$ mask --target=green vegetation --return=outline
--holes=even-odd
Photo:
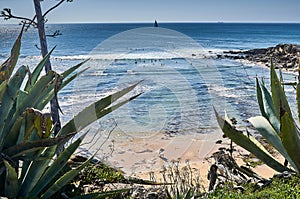
[[[115,102],[136,87],[136,84],[108,96],[92,104],[84,109],[65,125],[61,129],[56,136],[54,133],[55,125],[52,124],[50,113],[43,113],[42,111],[50,100],[57,97],[57,92],[63,88],[85,70],[75,72],[85,61],[73,67],[60,74],[50,70],[44,75],[40,75],[53,49],[35,68],[31,73],[27,66],[21,66],[13,74],[20,52],[22,32],[21,32],[12,49],[10,57],[0,66],[0,100],[1,104],[0,109],[0,195],[9,198],[48,198],[60,192],[84,167],[88,165],[93,158],[93,156],[73,169],[66,163],[79,146],[86,133],[80,132],[91,123],[109,113],[138,96],[137,94],[131,98],[120,102]],[[69,141],[77,134],[79,138],[73,142]],[[91,111],[95,112],[96,117],[89,117]]]
[[[193,196],[199,195],[205,191],[205,189],[202,184],[200,177],[199,171],[196,169],[191,167],[189,161],[186,161],[184,166],[179,164],[181,164],[179,160],[175,161],[172,161],[168,166],[164,166],[160,173],[162,176],[162,182],[164,185],[164,189],[168,196],[172,198],[189,198]]]
[[[276,177],[272,179],[269,184],[264,187],[261,187],[256,184],[252,183],[248,183],[243,185],[243,189],[241,190],[229,183],[224,185],[218,188],[213,192],[207,195],[206,198],[219,199],[238,199],[242,198],[247,199],[257,199],[262,198],[260,199],[269,198],[275,199],[282,198],[300,198],[300,176],[291,176],[286,178],[284,177],[280,178]]]
[[[279,172],[289,171],[292,172],[294,171],[298,173],[300,169],[300,133],[292,114],[292,112],[286,97],[282,80],[279,79],[272,63],[271,64],[270,74],[271,80],[271,94],[267,89],[263,81],[258,79],[256,80],[257,86],[257,98],[262,116],[258,116],[250,118],[249,121],[257,130],[269,144],[285,158],[289,165],[280,163],[273,155],[269,153],[263,145],[253,136],[247,132],[247,136],[241,131],[236,129],[226,115],[225,120],[216,112],[218,123],[225,135],[238,145],[249,151],[270,167]],[[297,94],[298,116],[300,121],[300,83],[298,82],[294,84],[298,93]]]
[[[116,198],[125,197],[129,198],[134,188],[131,184],[140,184],[161,187],[154,190],[169,198],[290,198],[300,198],[300,177],[293,175],[274,178],[260,185],[256,182],[239,184],[238,188],[231,180],[219,185],[214,192],[205,193],[196,170],[190,167],[189,163],[180,170],[177,162],[173,162],[171,166],[161,172],[163,179],[163,183],[154,183],[155,179],[148,181],[132,178],[126,178],[121,171],[100,163],[92,164],[93,156],[77,164],[70,164],[69,160],[80,145],[86,134],[82,130],[96,120],[106,115],[131,100],[139,96],[139,94],[119,102],[120,98],[135,88],[137,84],[135,84],[97,101],[84,109],[79,113],[56,133],[50,113],[42,112],[51,99],[57,98],[57,93],[87,69],[76,72],[86,61],[72,67],[60,75],[52,70],[41,76],[41,72],[54,49],[30,72],[27,66],[22,66],[15,70],[20,51],[22,31],[11,50],[11,56],[0,66],[0,196],[11,198],[58,198],[63,196],[77,198]],[[286,172],[299,173],[300,167],[300,133],[292,114],[291,110],[285,95],[283,83],[278,77],[272,64],[271,69],[271,93],[266,87],[263,81],[257,79],[257,97],[262,116],[253,117],[249,120],[268,144],[263,144],[250,134],[237,130],[235,126],[227,116],[223,119],[216,111],[217,120],[225,135],[233,141],[253,154],[263,162],[278,172]],[[265,146],[271,146],[283,156],[289,164],[281,164]],[[300,121],[300,82],[294,84],[297,90],[298,116]],[[233,168],[249,176],[256,176],[251,171],[233,164]],[[107,190],[105,185],[113,183],[129,184],[130,188],[119,186]],[[90,111],[95,112],[96,117],[90,117]],[[76,134],[80,136],[75,141],[71,142]],[[89,185],[88,191],[84,188]]]

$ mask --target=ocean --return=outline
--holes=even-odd
[[[67,87],[60,92],[59,98],[63,113],[61,117],[64,124],[83,108],[100,98],[136,82],[142,81],[131,94],[143,93],[142,95],[111,114],[93,124],[90,131],[111,131],[113,128],[116,133],[137,137],[141,135],[151,136],[158,132],[163,132],[170,135],[201,133],[209,133],[218,128],[213,110],[213,105],[220,113],[226,111],[230,117],[237,117],[240,126],[247,125],[246,119],[260,114],[256,101],[255,84],[255,77],[264,78],[268,84],[269,72],[268,68],[245,62],[226,59],[216,59],[215,54],[230,50],[243,50],[268,47],[283,43],[300,44],[300,24],[254,23],[159,23],[159,28],[154,28],[153,24],[131,23],[127,24],[46,24],[47,35],[58,30],[63,34],[55,38],[48,37],[48,48],[56,47],[51,59],[54,70],[60,72],[86,59],[91,58],[82,68],[89,67],[89,69]],[[18,65],[27,65],[32,69],[40,59],[39,44],[36,29],[31,28],[23,35],[20,59]],[[13,43],[22,27],[16,25],[0,25],[0,61],[5,60],[8,56]],[[285,88],[290,98],[294,98],[295,91],[291,88]],[[296,76],[291,73],[284,73],[285,78],[292,81]]]

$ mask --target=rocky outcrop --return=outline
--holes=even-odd
[[[300,57],[300,45],[288,44],[280,44],[273,47],[259,49],[255,49],[244,51],[226,51],[221,55],[217,55],[217,58],[223,58],[238,59],[247,60],[254,63],[263,64],[269,67],[271,58],[273,62],[275,67],[280,68],[293,69],[298,68],[299,61],[298,61]]]

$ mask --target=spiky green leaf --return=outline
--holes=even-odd
[[[75,169],[73,169],[69,171],[62,176],[54,183],[49,187],[41,197],[41,199],[45,199],[48,198],[54,194],[58,191],[64,186],[68,183],[76,176],[77,176],[80,171],[89,164],[94,157],[95,156],[92,156],[85,162],[81,165]]]
[[[44,151],[37,160],[32,161],[32,163],[28,167],[26,176],[23,177],[22,182],[20,185],[20,189],[19,194],[20,197],[29,197],[27,194],[29,193],[40,179],[43,174],[44,174],[46,169],[48,166],[54,155],[56,150],[56,146],[52,146],[54,147],[46,148]],[[33,197],[31,198],[38,196],[36,195],[30,197]]]
[[[29,78],[27,82],[24,90],[28,92],[37,81],[39,76],[40,76],[40,74],[48,60],[49,60],[50,56],[54,50],[56,46],[54,47],[53,47],[49,53],[42,59],[40,63],[36,66],[31,74],[31,77]]]
[[[296,92],[296,98],[298,113],[298,120],[300,123],[300,82],[297,83]]]
[[[229,138],[235,143],[253,154],[258,158],[268,165],[270,167],[279,172],[288,171],[289,169],[281,164],[274,158],[272,156],[252,135],[245,135],[240,131],[239,131],[234,127],[232,126],[220,116],[219,115],[215,109],[215,112],[217,119],[219,125],[225,135]]]
[[[0,66],[0,82],[1,84],[4,80],[8,80],[10,78],[15,67],[19,57],[21,45],[21,40],[23,32],[23,28],[15,42],[11,51],[10,57]]]
[[[292,113],[285,94],[283,87],[276,73],[273,63],[271,63],[270,73],[271,79],[271,86],[272,98],[276,115],[279,121],[280,119],[280,111],[282,107],[289,115],[292,115]]]
[[[86,60],[70,68],[61,74],[63,78],[66,78],[67,77],[76,70],[88,61],[90,61],[88,60],[90,59]]]
[[[61,153],[59,155],[54,161],[51,165],[45,172],[38,182],[35,186],[31,192],[31,189],[26,189],[26,190],[31,193],[26,197],[32,197],[36,196],[52,181],[65,165],[71,156],[77,149],[82,141],[84,137],[83,135],[68,147]]]
[[[300,147],[300,138],[299,131],[296,126],[293,119],[289,113],[287,112],[282,112],[281,115],[281,132],[280,136],[283,144],[287,152],[293,161],[296,165],[298,169],[299,171],[300,169],[300,155],[299,151]]]
[[[50,147],[56,145],[61,142],[64,142],[68,140],[75,135],[73,134],[75,133],[69,133],[69,134],[62,136],[61,136],[54,138],[50,138],[33,141],[30,141],[26,142],[16,145],[4,150],[3,153],[10,157],[15,158],[23,155],[30,152],[35,151],[42,149],[46,147]]]
[[[28,69],[24,66],[21,66],[14,75],[9,81],[7,85],[1,101],[0,114],[0,149],[4,146],[3,143],[4,139],[5,139],[9,132],[5,127],[7,127],[6,123],[11,122],[11,117],[14,112],[13,110],[12,110],[16,103],[16,99],[24,78]]]
[[[110,108],[108,108],[111,104],[132,90],[136,87],[138,83],[121,90],[108,96],[92,104],[84,109],[79,113],[62,128],[58,134],[59,135],[64,135],[68,132],[77,132],[81,130],[93,122],[111,112],[117,108],[140,95],[140,94],[137,95],[114,106]]]
[[[15,198],[17,196],[18,188],[18,177],[16,172],[14,168],[5,160],[4,159],[4,163],[6,170],[5,187],[5,195],[9,198]]]
[[[257,85],[257,98],[259,103],[262,116],[264,116],[270,123],[278,134],[280,133],[280,124],[279,120],[276,115],[275,110],[273,103],[272,97],[271,95],[265,86],[260,80],[256,79]]]
[[[43,99],[44,100],[40,100],[39,103],[36,104],[37,109],[43,109],[46,105],[46,104],[50,102],[50,101],[55,95],[54,89],[49,89],[50,91],[44,95],[39,98]],[[89,68],[87,68],[79,72],[72,75],[70,75],[72,76],[66,79],[63,79],[61,86],[60,85],[59,90],[61,90],[77,77],[81,74]]]
[[[249,121],[259,132],[266,140],[269,144],[270,144],[282,154],[284,158],[288,160],[288,161],[297,172],[299,170],[288,154],[285,149],[278,134],[266,118],[261,116],[257,116],[248,119]]]

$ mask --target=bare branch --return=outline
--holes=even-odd
[[[50,37],[56,38],[56,37],[61,35],[63,34],[59,31],[61,30],[57,30],[52,34],[50,35],[48,34],[45,36]]]
[[[32,24],[36,25],[36,22],[34,22],[35,17],[33,20],[32,20],[28,18],[24,17],[16,16],[12,14],[11,9],[7,8],[4,8],[3,11],[1,11],[0,17],[2,17],[5,19],[3,20],[16,19],[22,20],[21,23],[24,24]]]
[[[38,50],[42,50],[41,49],[36,43],[35,46]]]
[[[46,15],[53,10],[62,4],[65,0],[60,0],[60,2],[59,2],[55,5],[46,11],[43,16],[45,18]]]

